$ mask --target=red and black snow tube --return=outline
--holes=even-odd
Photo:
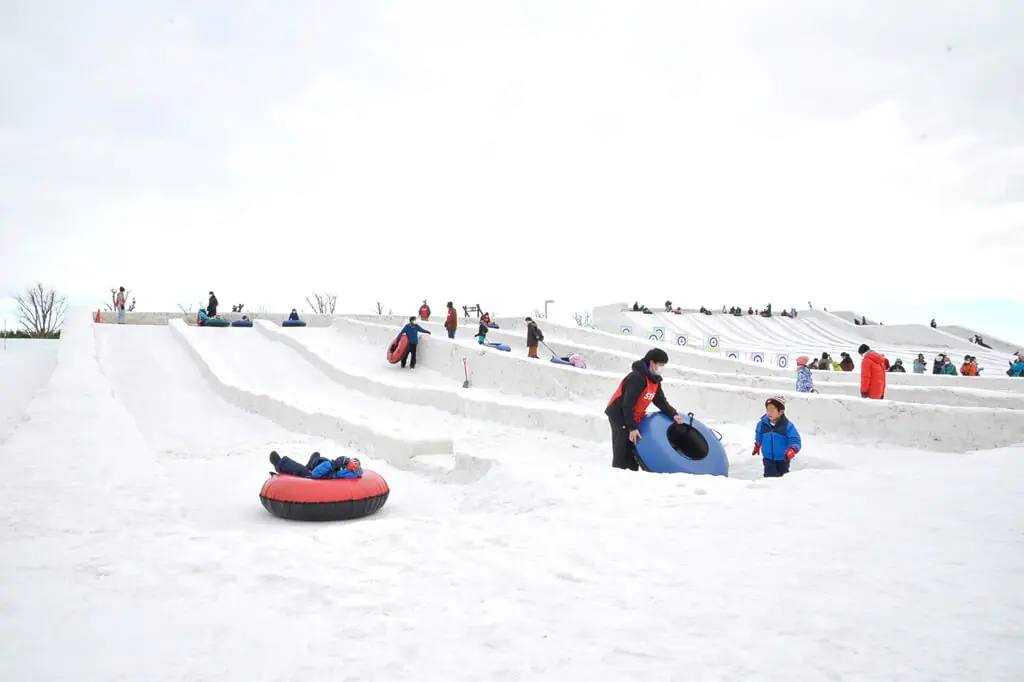
[[[397,364],[401,359],[405,352],[408,345],[408,337],[403,334],[389,345],[387,356],[388,361],[392,364]]]
[[[387,501],[390,492],[388,484],[378,473],[366,470],[362,477],[354,479],[312,479],[283,474],[273,474],[264,484],[260,493],[260,500],[267,511],[280,518],[302,521],[325,521],[348,520],[366,516],[380,510]]]

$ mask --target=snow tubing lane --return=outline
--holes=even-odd
[[[685,424],[676,424],[673,419],[660,412],[655,412],[644,417],[639,424],[639,430],[642,437],[636,444],[636,451],[641,465],[645,470],[657,473],[681,473],[728,476],[728,458],[724,447],[712,429],[695,419],[691,422],[689,416],[684,415]]]
[[[367,470],[360,479],[335,479],[317,480],[284,474],[272,475],[263,485],[259,496],[263,506],[274,516],[288,520],[305,521],[326,521],[349,520],[366,516],[379,511],[387,501],[390,491],[387,482],[376,472]]]
[[[281,327],[306,327],[306,321],[302,320],[286,320],[281,323]]]
[[[392,364],[397,364],[401,359],[408,345],[408,337],[403,335],[392,342],[388,347],[387,356],[388,361]]]
[[[213,327],[228,327],[230,324],[228,320],[221,318],[212,318],[208,320],[201,326]]]
[[[245,328],[253,327],[253,322],[250,320],[237,320],[231,323],[231,327],[247,327]]]

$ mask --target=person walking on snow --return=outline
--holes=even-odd
[[[630,373],[623,378],[606,407],[605,413],[609,420],[612,433],[613,467],[635,471],[639,470],[639,462],[635,450],[635,445],[641,437],[638,426],[652,403],[677,423],[682,424],[684,420],[667,400],[661,386],[661,371],[668,361],[667,353],[663,349],[655,348],[648,351],[643,359],[632,363]]]
[[[421,333],[430,335],[431,332],[419,326],[415,317],[410,317],[408,322],[401,330],[395,340],[400,338],[404,335],[408,337],[408,343],[404,353],[400,360],[400,366],[405,369],[407,358],[410,362],[410,369],[415,369],[417,356],[418,335]]]
[[[797,372],[796,391],[803,393],[817,393],[814,385],[812,373],[808,366],[809,356],[801,356],[797,358],[796,363],[798,368]]]
[[[526,342],[528,349],[528,358],[538,358],[537,351],[538,344],[544,340],[543,333],[531,317],[526,317],[525,320],[527,323],[527,337]]]
[[[424,321],[428,321],[431,314],[431,310],[425,298],[422,305],[419,310],[419,317]]]
[[[444,325],[449,339],[455,339],[456,330],[458,325],[458,317],[452,301],[447,301],[447,316]]]
[[[862,356],[861,367],[861,394],[862,398],[879,399],[884,399],[887,381],[884,359],[879,353],[871,350],[867,344],[862,344],[857,351]]]
[[[119,288],[119,292],[115,295],[114,306],[117,313],[117,324],[125,324],[125,300],[126,296],[124,287],[123,286]]]
[[[791,461],[802,448],[801,438],[796,426],[785,416],[785,399],[782,395],[767,399],[765,403],[765,412],[755,429],[755,444],[751,456],[761,455],[763,460],[764,477],[781,477],[789,472]]]

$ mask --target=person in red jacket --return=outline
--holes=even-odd
[[[661,370],[668,361],[667,353],[663,349],[655,348],[648,351],[643,359],[632,363],[631,371],[621,382],[604,411],[611,425],[613,454],[612,467],[639,471],[639,465],[635,450],[635,444],[641,437],[638,426],[652,403],[677,423],[685,422],[668,402],[661,387]]]
[[[868,345],[863,344],[857,349],[862,358],[861,365],[861,394],[862,398],[879,399],[884,399],[886,387],[886,371],[884,359],[880,354],[870,349]]]
[[[419,315],[421,319],[425,321],[429,320],[431,314],[431,310],[425,298],[422,305],[419,310]]]
[[[444,325],[449,339],[454,339],[458,325],[458,318],[457,313],[452,302],[450,300],[447,304],[447,315]]]

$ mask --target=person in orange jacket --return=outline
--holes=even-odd
[[[961,375],[966,376],[977,376],[977,365],[973,356],[966,355],[960,370]]]
[[[862,344],[857,351],[862,356],[861,367],[861,394],[862,398],[879,399],[884,399],[886,387],[886,372],[884,359],[879,353],[872,351],[867,344]]]

